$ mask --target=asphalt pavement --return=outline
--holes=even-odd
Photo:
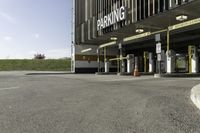
[[[197,107],[193,104],[190,98],[190,92],[192,87],[200,83],[200,78],[154,78],[151,76],[144,76],[137,78],[128,76],[102,75],[92,75],[88,74],[84,75],[71,74],[31,75],[26,75],[27,72],[0,72],[0,133],[200,133],[200,112]]]

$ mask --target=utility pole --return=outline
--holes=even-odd
[[[75,72],[75,0],[72,0],[71,16],[71,72]]]

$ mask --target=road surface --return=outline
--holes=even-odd
[[[200,83],[200,78],[180,78],[176,79],[172,78],[166,78],[156,79],[150,76],[135,78],[127,76],[122,77],[118,76],[72,75],[73,74],[45,75],[25,75],[25,72],[0,72],[0,133],[200,133],[200,112],[190,100],[190,92],[192,87]]]

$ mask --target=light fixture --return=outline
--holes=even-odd
[[[113,42],[106,43],[99,46],[99,48],[102,48],[114,45],[116,44],[116,41],[111,41]]]
[[[188,16],[186,15],[180,15],[176,17],[176,20],[179,21],[184,21],[188,19]]]
[[[89,49],[85,49],[80,52],[83,53],[88,52],[92,50],[92,48],[87,48]]]
[[[143,33],[144,31],[145,30],[141,28],[137,28],[139,29],[136,29],[136,33]]]
[[[111,37],[110,40],[115,41],[117,40],[117,37]]]

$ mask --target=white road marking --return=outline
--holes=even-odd
[[[10,87],[6,88],[0,88],[0,91],[7,90],[19,89],[19,87]]]
[[[152,79],[156,79],[153,77],[137,77],[139,78],[135,77],[137,78],[133,77],[129,77],[131,78],[121,78],[111,79],[103,80],[103,79],[100,81],[109,81],[107,82],[112,81],[110,82],[115,81],[132,81],[143,80]]]

